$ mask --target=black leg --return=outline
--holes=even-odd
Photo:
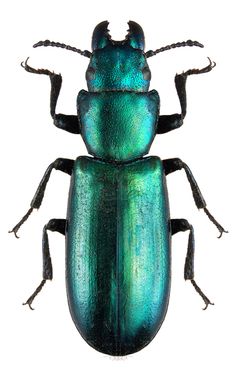
[[[60,74],[56,74],[46,69],[35,69],[28,65],[28,58],[23,65],[22,63],[22,67],[28,72],[36,74],[48,75],[50,79],[51,84],[50,107],[50,112],[52,117],[54,121],[54,125],[59,128],[67,131],[72,133],[79,134],[80,132],[78,118],[76,115],[71,115],[57,114],[55,113],[57,101],[58,99],[62,83],[62,78]]]
[[[52,280],[53,276],[53,272],[51,259],[49,245],[47,229],[48,230],[55,232],[56,231],[64,235],[65,235],[66,227],[66,220],[64,219],[52,219],[44,226],[43,233],[42,243],[43,265],[43,279],[40,284],[33,293],[23,305],[29,304],[30,309],[34,310],[33,309],[31,305],[34,299],[41,290],[46,282],[46,280]]]
[[[209,58],[210,63],[205,67],[201,69],[191,69],[186,71],[181,74],[177,74],[175,77],[175,84],[180,103],[181,109],[181,114],[165,115],[160,115],[157,128],[157,133],[160,134],[168,132],[178,128],[182,126],[184,117],[186,116],[187,105],[186,92],[186,82],[189,75],[206,73],[211,71],[215,67],[215,63],[212,63]]]
[[[171,219],[171,231],[172,235],[179,232],[183,232],[189,230],[188,248],[185,263],[184,272],[184,276],[185,280],[190,280],[195,289],[200,296],[201,296],[205,303],[205,306],[204,311],[208,306],[209,304],[214,305],[202,291],[198,285],[196,283],[194,279],[194,255],[195,247],[194,234],[194,230],[192,226],[187,220],[183,219]]]
[[[167,175],[178,170],[184,169],[185,172],[190,185],[195,203],[198,209],[203,209],[204,211],[207,215],[211,222],[216,226],[220,233],[219,239],[222,236],[223,232],[227,232],[216,220],[211,214],[206,207],[206,203],[201,192],[195,179],[190,169],[187,164],[184,163],[181,159],[177,158],[174,158],[172,159],[163,160],[163,166],[165,171],[165,175]]]
[[[46,187],[53,169],[59,170],[68,174],[71,175],[72,173],[74,162],[73,160],[61,158],[57,158],[54,162],[50,164],[45,173],[41,181],[31,202],[30,207],[30,208],[20,221],[14,227],[10,232],[9,230],[10,234],[12,231],[18,239],[17,233],[22,224],[26,221],[31,213],[32,213],[33,209],[39,209],[43,199]]]

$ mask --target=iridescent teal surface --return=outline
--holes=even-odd
[[[161,160],[156,157],[149,157],[123,164],[108,163],[88,157],[81,157],[76,160],[71,185],[68,212],[67,252],[66,259],[68,300],[72,317],[78,329],[86,341],[96,349],[111,355],[125,355],[138,351],[151,341],[160,327],[166,313],[169,296],[170,278],[170,250],[169,213],[165,182]]]
[[[88,89],[91,92],[97,92],[111,90],[133,91],[140,92],[147,92],[150,84],[151,74],[144,54],[141,49],[135,49],[128,44],[121,45],[117,44],[111,44],[101,49],[94,51],[89,64],[86,74]]]
[[[77,107],[80,131],[89,153],[95,157],[79,157],[75,163],[71,181],[66,239],[67,243],[66,267],[67,275],[67,292],[71,314],[75,324],[86,341],[97,350],[112,355],[126,355],[140,350],[151,341],[159,329],[165,316],[169,299],[170,277],[170,242],[169,211],[165,181],[162,163],[158,157],[142,158],[149,150],[156,133],[160,106],[158,93],[154,90],[148,92],[151,76],[144,51],[144,35],[141,27],[134,22],[129,21],[129,31],[123,41],[112,41],[106,20],[95,27],[92,39],[92,52],[86,74],[88,91],[80,90],[77,101]]]
[[[89,153],[97,157],[109,160],[125,161],[140,157],[145,154],[147,154],[156,133],[156,126],[159,113],[159,97],[157,91],[153,90],[147,93],[127,92],[102,92],[92,93],[84,91],[80,92],[78,98],[79,118],[81,125],[81,133]]]

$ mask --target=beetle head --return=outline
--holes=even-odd
[[[104,21],[97,25],[93,32],[92,43],[92,54],[90,58],[90,62],[86,74],[86,78],[89,91],[93,92],[110,91],[129,91],[144,92],[148,91],[151,77],[151,73],[148,66],[144,52],[144,34],[142,28],[136,23],[132,21],[129,22],[129,30],[124,40],[120,41],[113,41],[109,33],[108,26],[108,22]]]
[[[144,53],[144,34],[140,25],[132,21],[128,21],[129,27],[128,33],[123,41],[113,41],[109,33],[108,26],[108,22],[104,21],[97,25],[94,30],[92,40],[92,52],[84,50],[62,43],[47,40],[36,43],[33,47],[45,46],[60,47],[78,53],[83,56],[90,58],[90,62],[86,72],[86,78],[89,92],[118,91],[148,92],[151,77],[151,73],[146,59],[164,51],[179,47],[194,46],[203,47],[202,44],[196,41],[189,40],[168,45],[164,47],[154,50],[150,50]]]

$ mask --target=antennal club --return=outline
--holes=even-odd
[[[90,51],[86,50],[83,51],[75,47],[72,47],[63,43],[56,42],[47,40],[43,41],[40,41],[33,45],[34,48],[42,46],[46,47],[50,46],[53,47],[57,47],[66,49],[80,54],[83,56],[90,58],[92,54]]]
[[[188,46],[190,47],[195,46],[202,48],[205,46],[197,41],[187,40],[188,41],[179,42],[169,45],[166,46],[156,50],[155,51],[151,50],[147,51],[145,54],[146,58],[152,57],[153,56],[161,52],[162,52],[175,48],[183,47]]]

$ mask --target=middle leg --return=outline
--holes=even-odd
[[[163,160],[163,166],[165,171],[165,175],[167,175],[178,170],[184,169],[185,172],[190,185],[195,203],[198,209],[203,209],[206,214],[212,223],[216,226],[220,233],[219,238],[222,236],[223,232],[227,233],[227,232],[216,220],[208,210],[206,206],[207,206],[205,199],[204,199],[199,187],[191,171],[187,164],[184,163],[181,159],[177,158],[172,158],[174,159],[169,159]]]

